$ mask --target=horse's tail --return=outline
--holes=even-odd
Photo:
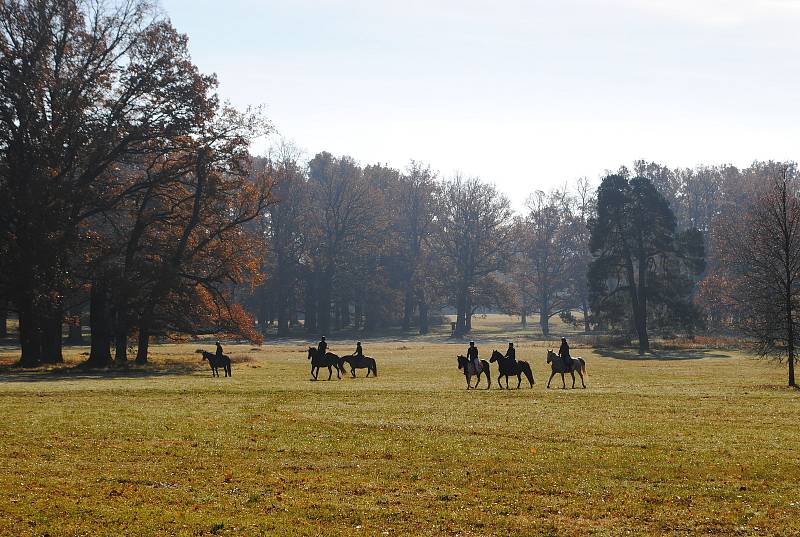
[[[376,360],[371,358],[372,371],[374,376],[377,377],[377,365]]]
[[[581,371],[583,375],[586,375],[585,361],[584,359],[579,357],[578,359],[580,363],[581,367]]]
[[[520,367],[527,378],[531,386],[532,387],[535,382],[532,371],[529,364],[525,361],[519,362]]]

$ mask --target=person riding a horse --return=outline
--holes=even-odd
[[[220,341],[216,341],[216,357],[220,360],[223,356],[223,349],[221,345]]]
[[[469,346],[467,353],[467,358],[472,362],[475,372],[478,373],[482,371],[482,366],[479,359],[478,354],[478,350],[475,345],[474,341],[470,341]]]
[[[324,335],[320,337],[322,338],[318,344],[317,351],[318,349],[318,355],[323,358],[326,354],[327,350],[327,345],[325,336]]]
[[[358,357],[361,358],[364,356],[363,353],[362,345],[360,341],[358,341],[356,345],[356,348],[354,353],[353,354],[354,357]]]
[[[562,337],[561,340],[561,345],[559,349],[558,355],[562,358],[566,367],[566,371],[569,372],[572,370],[572,359],[570,355],[570,349],[568,344],[566,338]]]
[[[504,357],[510,360],[510,365],[515,366],[516,366],[515,350],[513,342],[509,342],[509,346],[507,351]]]

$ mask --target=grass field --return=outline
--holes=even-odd
[[[531,361],[537,383],[533,389],[497,390],[494,365],[492,390],[468,391],[454,359],[467,345],[430,340],[365,342],[365,352],[378,358],[378,377],[311,382],[303,341],[261,347],[225,346],[234,359],[233,378],[212,378],[193,352],[197,344],[154,346],[154,364],[143,370],[88,372],[79,369],[21,372],[5,369],[0,373],[0,398],[4,415],[0,437],[0,535],[645,535],[800,535],[799,392],[785,388],[785,369],[735,353],[713,350],[670,351],[641,360],[626,352],[573,351],[587,359],[587,390],[546,389],[545,345],[533,340],[519,342],[518,358]],[[504,340],[477,338],[482,352],[505,347]],[[86,348],[70,348],[67,361],[77,364]],[[332,341],[332,351],[350,351],[351,343]],[[17,352],[6,347],[0,358],[8,362]]]

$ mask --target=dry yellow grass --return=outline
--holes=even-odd
[[[498,391],[494,366],[492,390],[466,391],[454,357],[466,347],[432,337],[425,341],[365,341],[365,351],[378,359],[379,377],[311,382],[303,342],[287,342],[255,350],[248,345],[225,346],[235,360],[232,378],[213,379],[192,352],[197,344],[154,346],[155,363],[146,369],[121,372],[1,372],[0,397],[5,416],[0,432],[0,534],[5,535],[502,535],[800,535],[800,453],[797,448],[800,393],[783,387],[785,372],[772,364],[721,350],[670,351],[643,361],[626,352],[600,353],[578,348],[587,361],[587,390],[546,389],[545,346],[521,339],[517,357],[531,362],[537,383],[533,389]],[[478,341],[483,354],[506,343],[489,329]],[[333,351],[350,351],[351,342],[332,341]],[[67,359],[76,363],[85,349],[70,349]]]

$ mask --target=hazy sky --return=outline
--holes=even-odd
[[[532,191],[556,186],[584,175],[595,181],[603,171],[642,158],[675,166],[723,163],[746,165],[755,159],[800,159],[800,0],[533,0],[351,1],[161,0],[162,7],[179,30],[189,35],[191,53],[201,70],[219,75],[221,96],[240,107],[263,104],[280,135],[297,143],[310,156],[323,150],[352,156],[362,163],[383,162],[403,169],[410,159],[425,161],[446,176],[457,170],[494,182],[518,204]],[[264,153],[267,141],[253,149]]]

